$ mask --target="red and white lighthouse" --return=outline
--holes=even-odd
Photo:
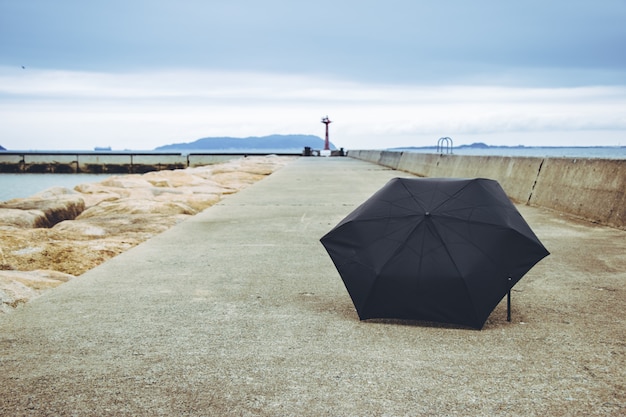
[[[325,117],[320,121],[326,125],[325,134],[325,140],[324,149],[325,151],[329,151],[330,150],[329,143],[329,129],[328,125],[331,123],[333,123],[329,120],[328,116]]]

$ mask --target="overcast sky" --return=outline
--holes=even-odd
[[[211,136],[241,137],[291,133],[325,135],[321,117],[329,115],[332,142],[347,149],[435,145],[441,136],[453,137],[455,144],[485,142],[494,145],[626,145],[626,0],[535,0],[515,1],[493,0],[342,0],[306,2],[283,0],[118,0],[96,1],[72,0],[0,0],[0,144],[8,149],[91,149],[95,146],[139,150]]]

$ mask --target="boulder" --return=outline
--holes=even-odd
[[[72,275],[50,270],[20,271],[10,271],[0,270],[0,311],[5,313],[18,306],[37,296],[44,291],[55,287],[74,278]]]
[[[22,210],[30,213],[23,216],[16,216],[14,212],[12,214],[18,222],[14,225],[21,224],[28,225],[23,221],[29,218],[33,218],[31,225],[25,227],[51,227],[60,222],[66,220],[71,220],[77,217],[85,208],[85,202],[79,193],[62,187],[55,187],[26,198],[21,198],[9,200],[0,204],[0,209]],[[43,218],[39,218],[38,212],[43,213]]]
[[[49,226],[49,222],[45,214],[39,210],[25,210],[13,208],[0,208],[0,226],[6,226],[20,228],[43,228]]]
[[[104,228],[85,222],[67,220],[59,223],[52,228],[56,231],[62,233],[68,236],[73,236],[77,239],[83,238],[101,238],[107,236],[107,232]]]
[[[174,202],[142,199],[128,198],[126,199],[120,199],[112,202],[106,201],[85,210],[76,220],[82,220],[95,217],[107,217],[128,216],[152,214],[159,214],[164,216],[181,214],[192,215],[198,213],[187,205],[181,202]]]
[[[176,203],[185,205],[195,212],[198,213],[215,204],[221,199],[221,195],[217,194],[197,192],[192,193],[178,194],[163,194],[155,197],[157,201],[164,202]]]
[[[8,313],[21,304],[25,303],[38,295],[38,292],[31,288],[21,283],[13,281],[8,281],[0,280],[0,312],[4,313]]]
[[[212,177],[215,182],[221,185],[227,185],[231,188],[233,188],[235,192],[244,188],[249,185],[254,183],[265,177],[265,175],[261,174],[240,171],[234,172],[226,171],[224,172],[216,172]]]
[[[132,175],[118,176],[112,177],[100,182],[101,185],[109,187],[125,189],[140,188],[147,188],[153,186],[150,182],[145,179],[139,174],[130,174]]]
[[[80,184],[74,187],[74,190],[80,193],[84,201],[86,207],[91,207],[103,201],[113,201],[121,198],[130,196],[130,191],[118,188],[105,186],[99,183],[83,183],[85,184]]]
[[[172,171],[153,171],[143,175],[144,179],[149,182],[154,186],[159,187],[188,187],[198,185],[202,185],[206,182],[204,178],[196,175],[191,171],[185,170],[174,170]]]

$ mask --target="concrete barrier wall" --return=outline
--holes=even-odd
[[[424,154],[420,153],[359,150],[348,152],[348,156],[420,176],[431,177],[489,178],[497,180],[514,202],[549,208],[602,224],[626,230],[626,160],[550,158],[485,156],[466,156],[442,154]]]
[[[626,160],[573,159],[555,158],[546,158],[544,162],[530,201],[534,205],[547,207],[560,211],[573,214],[591,221],[616,227],[626,230]]]
[[[536,177],[542,162],[542,158],[520,158],[489,156],[474,156],[470,157],[454,155],[420,154],[406,152],[403,156],[397,169],[427,177],[488,178],[497,180],[512,200],[518,203],[527,203]]]
[[[379,164],[379,162],[382,151],[370,150],[358,150],[354,151],[348,151],[347,156],[373,163]]]
[[[403,153],[401,152],[381,151],[378,164],[394,169],[398,169],[398,166],[402,157]]]

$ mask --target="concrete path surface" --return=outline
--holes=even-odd
[[[507,322],[505,301],[497,307],[482,331],[416,323],[375,320],[360,322],[348,295],[319,238],[392,177],[410,175],[348,158],[300,158],[259,182],[185,222],[111,260],[9,314],[0,316],[0,416],[248,416],[583,415],[623,415],[626,411],[626,337],[624,311],[626,296],[626,232],[579,222],[545,210],[519,207],[523,215],[552,254],[525,276],[513,291],[513,322]]]

